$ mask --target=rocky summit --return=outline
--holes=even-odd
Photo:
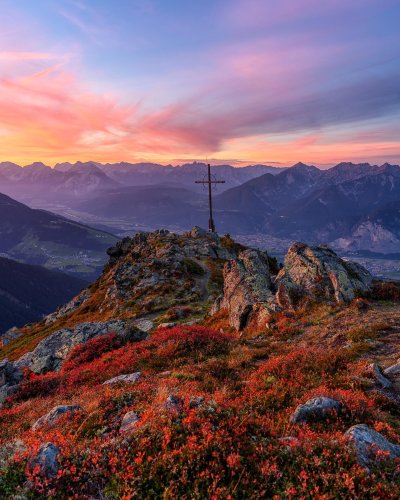
[[[0,498],[20,498],[259,498],[263,497],[394,498],[400,495],[398,480],[400,429],[400,284],[375,280],[365,268],[343,259],[328,247],[293,243],[282,264],[266,252],[238,244],[229,235],[221,236],[196,227],[183,235],[161,230],[124,239],[108,250],[108,261],[101,276],[69,302],[36,323],[6,332],[0,355]]]

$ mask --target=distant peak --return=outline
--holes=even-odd
[[[31,164],[27,165],[26,164],[24,168],[50,168],[50,167],[46,165],[42,162],[34,162]]]

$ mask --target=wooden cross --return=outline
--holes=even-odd
[[[207,180],[199,181],[195,181],[196,184],[199,184],[208,185],[209,203],[209,232],[215,232],[215,226],[213,218],[212,194],[212,185],[215,184],[222,184],[226,182],[224,181],[212,180],[211,175],[211,167],[209,163],[208,166],[208,176]]]

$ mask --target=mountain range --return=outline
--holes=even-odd
[[[240,235],[266,235],[285,240],[302,240],[312,243],[327,242],[340,251],[366,251],[385,254],[400,253],[400,166],[387,164],[379,166],[366,163],[356,164],[343,162],[327,170],[300,163],[288,168],[281,168],[259,165],[237,168],[227,165],[213,166],[214,176],[227,182],[214,191],[214,203],[216,224],[219,232]],[[194,180],[200,180],[206,175],[206,164],[194,163],[176,167],[145,163],[127,163],[103,164],[91,162],[59,163],[52,169],[39,162],[23,168],[5,161],[0,166],[0,190],[37,208],[44,208],[102,230],[107,229],[116,234],[130,234],[139,229],[151,230],[162,227],[180,232],[194,225],[206,226],[208,218],[208,197],[202,186],[194,184]]]
[[[1,162],[0,167],[0,191],[23,202],[52,201],[70,203],[88,195],[119,187],[132,186],[145,186],[158,184],[176,186],[184,186],[202,192],[202,187],[194,184],[195,180],[202,180],[206,171],[206,165],[201,163],[195,163],[174,167],[170,165],[166,166],[150,163],[126,163],[104,164],[92,162],[60,163],[51,168],[40,162],[36,162],[23,167],[11,162]],[[229,165],[221,165],[213,168],[225,182],[221,190],[237,186],[253,178],[266,173],[280,173],[283,168],[260,165],[254,165],[241,168],[235,168]]]
[[[19,327],[29,322],[40,320],[44,315],[48,314],[77,294],[88,283],[78,278],[55,271],[51,271],[39,266],[24,264],[6,258],[0,257],[0,335],[13,326]]]

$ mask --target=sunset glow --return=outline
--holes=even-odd
[[[106,1],[63,0],[59,2],[22,0],[18,1],[0,0],[4,28],[0,35],[0,158],[21,164],[42,161],[51,165],[63,161],[91,160],[105,162],[150,160],[165,163],[208,157],[220,161],[237,160],[237,164],[268,162],[290,164],[299,160],[324,166],[340,161],[400,162],[400,37],[399,32],[400,6],[397,0],[316,1],[309,0],[293,1],[225,0],[197,2],[149,0],[119,1],[118,8]]]

